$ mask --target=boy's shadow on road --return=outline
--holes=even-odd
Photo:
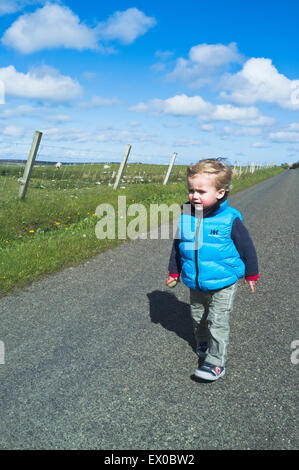
[[[190,310],[190,305],[184,302],[178,300],[174,294],[157,290],[147,294],[150,306],[150,317],[152,322],[161,324],[166,329],[174,332],[180,337],[187,342],[195,353],[196,348],[194,336],[192,320]],[[197,382],[206,382],[191,375],[191,379]]]
[[[188,343],[195,352],[195,344],[193,334],[192,319],[190,313],[190,306],[186,303],[178,300],[174,294],[157,290],[147,294],[150,305],[150,318],[153,323],[159,323],[166,329],[174,332]]]

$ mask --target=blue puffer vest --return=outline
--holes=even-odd
[[[201,219],[190,213],[182,213],[180,223],[180,240],[179,245],[182,267],[182,280],[190,289],[206,291],[214,290],[229,286],[245,275],[245,266],[231,238],[231,232],[233,221],[238,217],[242,221],[242,214],[237,210],[228,206],[228,202],[226,199],[215,212],[210,216]]]

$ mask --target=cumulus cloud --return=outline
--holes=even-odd
[[[35,107],[27,105],[19,105],[14,108],[1,107],[0,110],[0,119],[5,118],[5,119],[9,118],[25,116],[40,115],[44,115],[45,111],[43,108]]]
[[[299,142],[299,132],[284,131],[280,131],[278,132],[274,132],[269,134],[269,137],[272,141],[280,143],[290,143]]]
[[[46,1],[44,0],[0,0],[0,15],[2,15],[14,13],[21,10],[25,7],[29,5],[42,4]]]
[[[22,53],[26,54],[35,52],[44,49],[58,48],[60,47],[79,50],[91,49],[109,53],[115,52],[113,48],[105,47],[98,42],[101,40],[118,40],[125,44],[130,44],[138,37],[146,33],[148,29],[156,24],[155,18],[148,17],[141,11],[135,8],[131,8],[122,12],[118,11],[104,22],[98,24],[96,27],[92,28],[81,22],[79,17],[72,12],[68,7],[56,4],[47,3],[44,7],[36,10],[35,12],[22,15],[6,30],[2,38],[2,43],[17,50]]]
[[[240,62],[241,56],[238,51],[236,43],[231,43],[227,46],[220,44],[200,44],[191,48],[189,53],[189,57],[190,61],[206,66],[218,67],[228,63]]]
[[[260,128],[250,127],[233,128],[228,126],[224,126],[221,132],[224,135],[228,135],[233,136],[231,135],[238,136],[255,136],[260,135],[262,131],[261,130]]]
[[[6,126],[3,130],[3,135],[11,137],[20,137],[24,135],[24,128],[18,126],[12,125],[8,126]]]
[[[261,148],[261,149],[265,148],[269,148],[269,144],[268,146],[265,142],[257,141],[259,142],[254,142],[252,145],[253,148]]]
[[[71,79],[70,77],[62,75],[55,69],[48,67],[44,67],[33,69],[27,73],[17,72],[13,66],[7,66],[9,67],[0,68],[0,80],[5,84],[5,95],[33,99],[37,99],[56,102],[64,102],[76,99],[80,96],[82,91],[79,83]]]
[[[108,128],[110,129],[105,129],[99,132],[94,138],[95,141],[103,143],[106,142],[122,143],[133,142],[152,142],[156,139],[154,135],[146,132],[131,130],[118,129],[114,129]]]
[[[40,129],[47,136],[47,140],[57,142],[63,141],[61,142],[84,143],[90,141],[90,135],[80,129],[76,128],[64,127],[53,127],[49,128],[41,126]],[[43,154],[41,150],[39,153],[40,157]],[[78,149],[76,153],[78,156]]]
[[[229,99],[236,103],[245,105],[252,104],[259,102],[277,103],[280,107],[292,110],[299,110],[299,80],[291,80],[279,72],[272,63],[271,59],[259,58],[250,58],[244,65],[241,71],[235,74],[227,74],[222,78],[221,85],[226,91],[222,92],[221,97]]]
[[[211,119],[215,120],[228,121],[235,122],[242,125],[248,125],[252,126],[261,125],[259,126],[269,125],[273,123],[274,119],[269,117],[263,116],[257,108],[252,106],[250,107],[238,107],[228,104],[224,105],[216,105],[214,110],[211,115]]]
[[[200,128],[203,131],[208,132],[212,132],[214,130],[214,126],[211,124],[202,124]]]
[[[231,43],[227,46],[222,44],[207,44],[203,43],[192,47],[189,52],[187,59],[182,57],[178,58],[174,70],[167,75],[168,80],[179,80],[184,82],[193,88],[199,88],[204,85],[214,83],[223,68],[232,63],[241,63],[243,60],[242,56],[238,51],[236,43]]]
[[[122,103],[116,98],[105,98],[98,96],[93,96],[90,102],[83,103],[80,105],[84,108],[92,108],[106,106],[112,106],[117,105]]]
[[[238,107],[228,104],[214,105],[206,101],[200,96],[196,96],[190,97],[184,94],[182,95],[178,95],[164,100],[160,99],[156,99],[152,100],[147,103],[142,102],[137,105],[130,108],[131,111],[147,112],[148,111],[158,112],[178,116],[194,116],[204,121],[228,121],[247,126],[263,126],[272,124],[274,119],[262,115],[256,107]]]
[[[125,44],[130,44],[138,37],[145,34],[150,28],[156,25],[156,21],[154,17],[148,17],[141,11],[136,8],[130,8],[125,11],[118,11],[108,18],[108,20],[99,24],[97,30],[100,38],[107,40],[118,40]]]
[[[182,95],[177,95],[171,98],[165,100],[159,99],[154,99],[147,103],[148,104],[142,102],[135,106],[130,108],[130,110],[135,111],[157,111],[162,113],[175,115],[182,116],[191,116],[203,114],[205,115],[211,112],[213,108],[212,105],[203,100],[200,96],[189,97],[184,94]]]
[[[67,7],[54,4],[48,4],[32,13],[21,16],[16,20],[4,34],[2,41],[4,45],[12,47],[23,53],[30,53],[47,48],[55,48],[59,47],[72,48],[80,50],[87,49],[95,49],[97,46],[97,37],[95,31],[80,22],[80,19]]]

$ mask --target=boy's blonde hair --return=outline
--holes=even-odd
[[[215,186],[217,190],[224,189],[227,193],[231,188],[232,171],[229,166],[222,162],[221,159],[215,158],[213,159],[207,159],[201,160],[197,163],[188,167],[187,170],[187,177],[191,178],[196,176],[200,174],[206,174],[215,175]]]

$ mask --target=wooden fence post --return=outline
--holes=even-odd
[[[131,145],[129,144],[128,143],[123,159],[122,163],[120,165],[116,179],[113,189],[115,190],[118,188],[126,163],[131,149]]]
[[[164,180],[163,185],[166,185],[168,181],[173,165],[176,158],[177,154],[178,153],[174,152],[169,165],[167,173]]]
[[[27,162],[26,163],[24,171],[23,178],[19,179],[19,181],[21,184],[19,192],[19,198],[22,199],[25,197],[27,190],[30,178],[31,173],[35,160],[38,150],[42,136],[42,132],[38,131],[36,131],[34,135],[33,141],[31,147]]]

